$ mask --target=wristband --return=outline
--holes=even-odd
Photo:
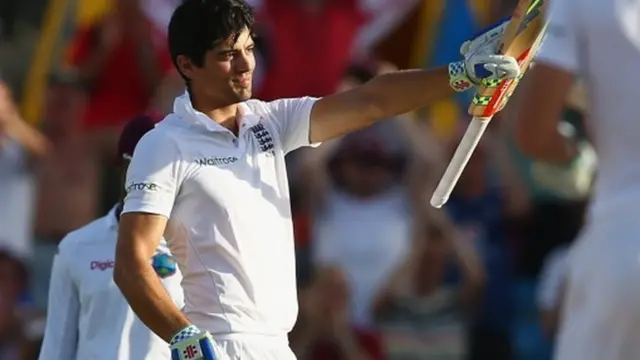
[[[466,73],[465,66],[463,62],[453,62],[448,65],[449,85],[457,92],[461,92],[470,89],[473,85],[470,81]]]
[[[171,339],[170,344],[171,346],[175,344],[183,341],[196,335],[201,333],[200,329],[193,325],[184,328],[176,333]]]

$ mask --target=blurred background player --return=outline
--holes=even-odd
[[[640,288],[634,285],[639,282],[640,226],[637,216],[640,199],[640,163],[637,159],[640,149],[640,124],[637,120],[637,107],[640,91],[633,81],[640,61],[640,1],[574,0],[553,0],[548,34],[532,70],[526,77],[519,96],[521,102],[515,132],[519,144],[525,152],[541,161],[561,165],[577,165],[584,160],[584,152],[580,145],[559,131],[557,122],[568,95],[578,76],[583,79],[589,96],[588,134],[592,137],[598,157],[598,176],[586,219],[585,228],[568,255],[566,286],[555,355],[556,360],[580,359],[585,360],[617,360],[637,358],[640,350],[636,335],[640,329]]]
[[[150,331],[134,314],[113,281],[112,272],[114,265],[116,240],[122,203],[118,203],[107,215],[67,235],[61,243],[53,265],[51,280],[46,328],[40,355],[40,360],[103,359],[158,360],[171,358],[165,342]],[[180,286],[181,276],[176,262],[163,241],[149,261],[178,308],[183,306],[182,290]],[[134,119],[125,126],[118,143],[118,156],[122,178],[137,142],[143,135],[155,126],[155,117],[141,116]]]
[[[0,242],[0,247],[25,261],[32,256],[32,229],[30,225],[34,215],[33,200],[35,196],[34,167],[46,154],[50,148],[50,143],[40,132],[25,122],[18,111],[12,95],[6,84],[0,78]]]

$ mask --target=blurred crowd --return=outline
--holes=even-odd
[[[510,108],[518,103],[517,95],[491,125],[447,205],[441,211],[429,207],[428,199],[469,120],[465,113],[468,98],[447,99],[441,106],[387,120],[314,149],[294,151],[288,159],[296,245],[300,314],[289,340],[299,359],[548,360],[562,293],[565,252],[579,233],[596,162],[583,125],[583,100],[578,83],[560,123],[561,130],[583,144],[580,158],[562,168],[538,162],[521,154],[510,135]],[[130,119],[142,113],[162,114],[171,110],[173,97],[185,90],[166,50],[166,27],[177,0],[111,0],[43,1],[27,0],[23,6],[4,0],[0,14],[0,181],[0,360],[35,360],[42,334],[46,308],[50,266],[59,241],[69,232],[106,213],[121,196],[114,156],[119,129]],[[257,13],[258,68],[255,77],[256,97],[266,100],[307,95],[321,96],[362,84],[380,73],[408,67],[441,65],[457,56],[457,45],[484,25],[509,13],[515,1],[501,0],[250,0]],[[26,31],[51,35],[56,14],[60,20],[57,38],[20,36]],[[43,52],[47,41],[55,51]],[[420,55],[415,44],[425,42]]]

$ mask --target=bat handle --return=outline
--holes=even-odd
[[[459,179],[488,125],[492,117],[473,117],[467,129],[437,186],[431,198],[430,203],[434,208],[441,208],[448,200]]]

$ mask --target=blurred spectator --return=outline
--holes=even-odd
[[[264,50],[260,55],[264,64],[263,74],[256,74],[260,80],[256,85],[258,97],[265,100],[271,100],[276,98],[302,96],[323,96],[333,93],[336,89],[346,68],[356,55],[366,53],[376,41],[387,33],[415,6],[417,0],[348,0],[344,1],[322,0],[252,0],[248,2],[255,8],[258,20],[258,31],[265,43]]]
[[[0,252],[0,360],[20,360],[20,346],[23,341],[24,334],[22,320],[19,315],[19,304],[20,294],[26,289],[27,279],[27,272],[23,262],[6,252]]]
[[[112,11],[96,24],[88,28],[78,28],[71,50],[71,62],[80,82],[88,95],[86,107],[80,119],[81,126],[93,139],[99,155],[103,158],[114,153],[118,134],[125,121],[140,113],[147,111],[154,96],[163,79],[173,67],[166,46],[166,36],[154,23],[150,22],[136,1],[117,0]]]
[[[37,306],[44,309],[46,305],[51,264],[59,242],[67,233],[95,219],[99,213],[99,164],[87,149],[91,140],[83,137],[75,122],[82,106],[83,96],[71,79],[52,75],[46,94],[44,108],[43,131],[53,145],[46,158],[39,163],[37,169],[37,201],[35,222],[36,250],[32,270],[32,290]]]
[[[23,121],[17,109],[9,89],[0,81],[0,200],[0,247],[25,260],[32,255],[32,227],[35,186],[33,182],[33,167],[35,161],[47,153],[49,144],[41,134]]]
[[[510,359],[512,355],[510,331],[514,318],[514,308],[512,296],[515,280],[514,264],[507,231],[511,222],[519,222],[524,213],[508,212],[512,207],[508,205],[511,196],[500,183],[506,179],[497,179],[491,152],[489,144],[491,137],[487,135],[480,144],[469,162],[446,207],[447,212],[451,215],[456,225],[472,239],[484,262],[487,278],[482,298],[471,320],[470,339],[470,359]],[[454,138],[449,147],[452,154],[459,140]]]
[[[414,235],[414,214],[426,182],[417,180],[416,171],[426,161],[416,139],[408,134],[417,132],[408,120],[392,119],[375,125],[362,131],[348,135],[339,140],[307,153],[307,158],[301,160],[303,177],[296,180],[307,188],[296,191],[307,195],[310,236],[313,263],[317,266],[337,266],[346,273],[352,297],[350,317],[353,324],[363,327],[372,327],[374,300],[390,275],[407,257],[412,245]],[[381,71],[382,66],[370,65],[350,68],[342,88],[367,81]]]
[[[118,135],[125,121],[140,113],[149,111],[152,104],[157,101],[158,92],[173,67],[167,48],[166,34],[147,18],[138,1],[124,0],[116,0],[112,10],[100,21],[87,28],[78,29],[70,52],[70,59],[80,84],[87,93],[87,103],[80,117],[80,126],[89,139],[90,151],[96,157],[96,161],[112,161]],[[118,194],[113,191],[118,180],[112,172],[105,172],[102,177],[101,212],[106,212],[117,199]]]
[[[372,326],[374,301],[382,285],[406,257],[411,247],[413,231],[412,205],[406,188],[401,182],[405,159],[389,150],[378,134],[374,135],[373,130],[385,131],[385,124],[345,137],[328,163],[330,182],[318,199],[313,217],[312,234],[313,263],[320,265],[332,264],[341,267],[346,273],[351,284],[352,302],[351,316],[355,324],[362,326]]]
[[[546,256],[556,247],[570,242],[576,237],[582,226],[583,208],[591,193],[597,165],[597,157],[588,137],[584,116],[586,97],[585,89],[577,82],[566,102],[566,107],[558,127],[559,131],[572,143],[576,144],[578,155],[571,162],[564,164],[548,164],[525,156],[516,145],[513,138],[512,124],[515,119],[512,113],[516,106],[507,107],[504,116],[506,139],[510,158],[523,181],[524,191],[530,194],[531,206],[527,228],[524,236],[519,267],[523,275],[531,279],[536,279],[539,274]],[[510,104],[517,105],[517,94]]]
[[[477,302],[484,279],[484,272],[480,258],[469,238],[457,231],[443,213],[430,210],[421,223],[425,230],[422,238],[417,240],[409,256],[410,260],[387,283],[383,302],[377,302],[378,324],[384,335],[390,357],[394,359],[420,359],[431,360],[442,359],[461,360],[467,358],[467,326],[471,310]],[[453,274],[459,274],[460,281],[454,281]],[[420,280],[411,282],[414,278]]]
[[[299,319],[295,328],[291,335],[291,345],[299,360],[380,360],[385,359],[381,339],[375,332],[351,326],[348,313],[350,297],[349,288],[345,275],[341,270],[331,267],[319,268],[316,277],[309,288],[301,292],[300,306],[301,310]]]

